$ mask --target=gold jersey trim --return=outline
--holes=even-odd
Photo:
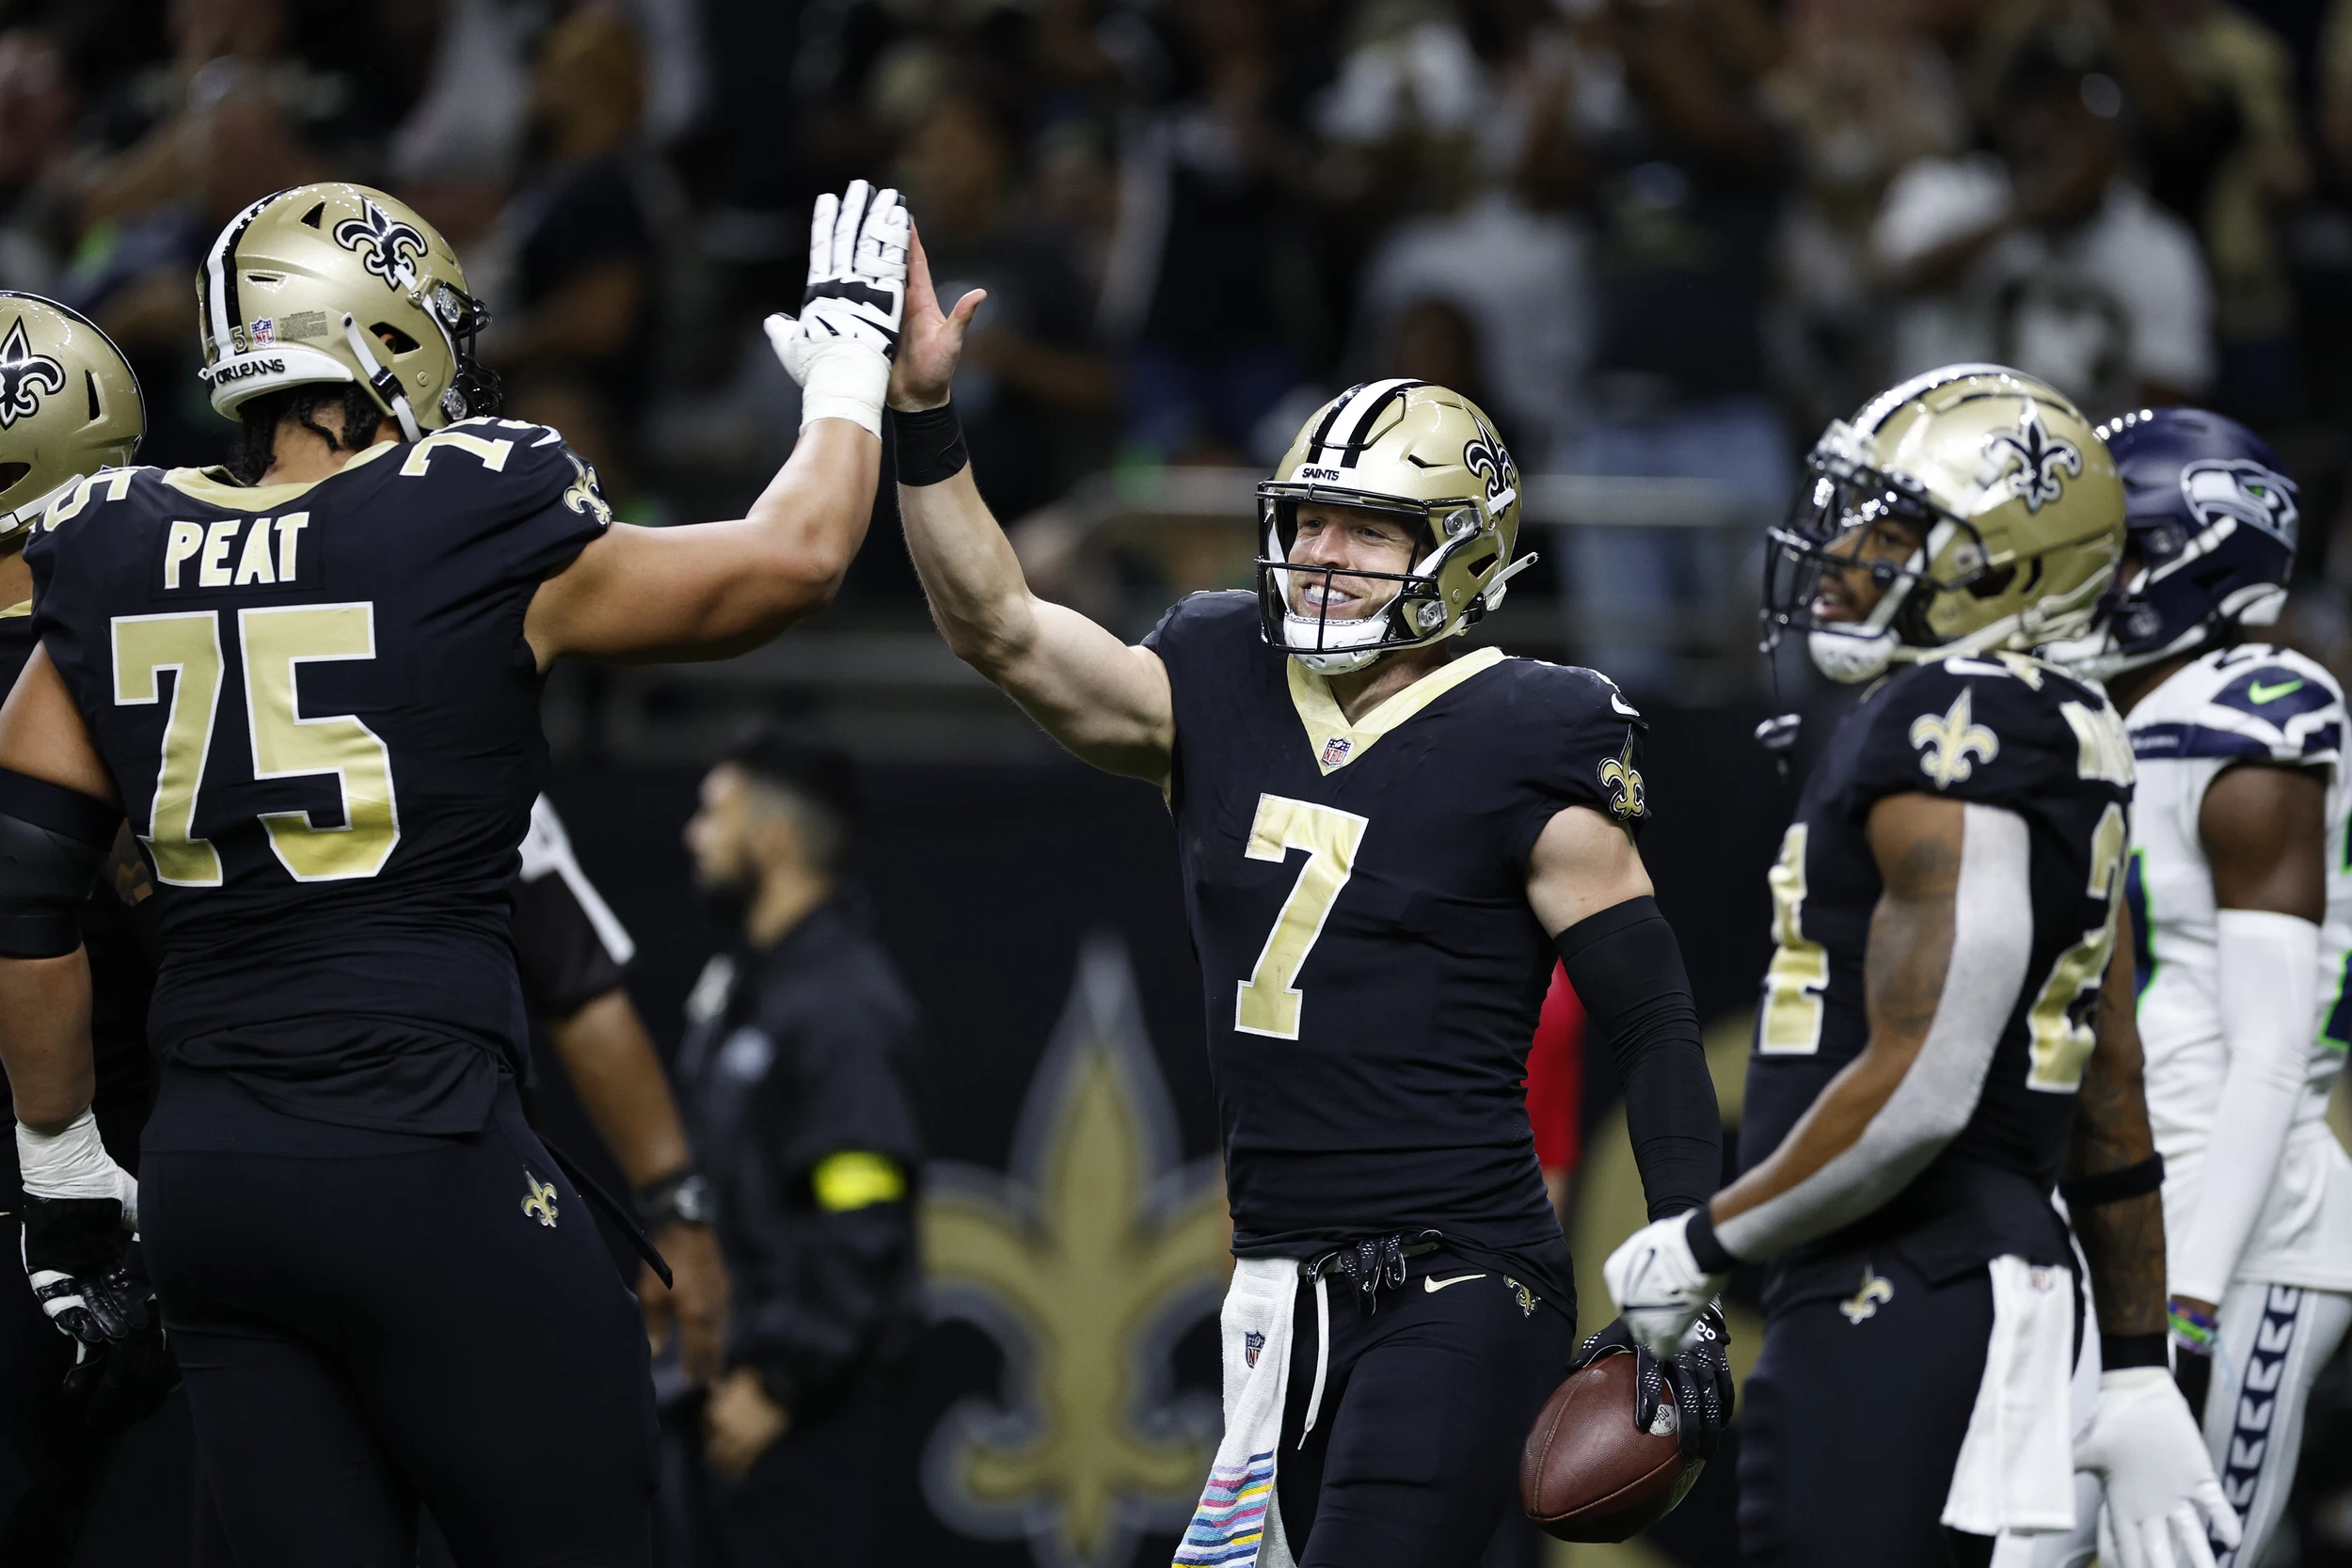
[[[29,598],[17,604],[0,609],[0,619],[20,618],[29,617],[32,612],[33,601]]]
[[[1326,776],[1360,757],[1373,744],[1420,713],[1428,704],[1505,659],[1501,649],[1489,646],[1450,661],[1385,699],[1359,721],[1348,721],[1324,677],[1307,670],[1295,659],[1286,659],[1290,693],[1321,772]]]
[[[236,484],[224,467],[168,469],[163,482],[197,499],[227,509],[257,513],[272,511],[303,496],[323,482],[372,461],[404,444],[397,441],[380,441],[351,456],[336,472],[317,481],[262,486]]]

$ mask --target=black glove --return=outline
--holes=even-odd
[[[1610,1354],[1633,1354],[1637,1359],[1636,1426],[1653,1431],[1660,1409],[1670,1394],[1675,1403],[1677,1443],[1686,1461],[1711,1458],[1734,1412],[1735,1391],[1727,1358],[1729,1332],[1719,1307],[1709,1305],[1693,1323],[1690,1347],[1664,1363],[1636,1343],[1621,1317],[1584,1341],[1569,1365],[1572,1372]]]
[[[22,1250],[24,1264],[35,1296],[56,1326],[87,1349],[101,1348],[132,1333],[135,1310],[145,1292],[143,1281],[135,1285],[125,1268],[134,1235],[122,1227],[123,1206],[114,1198],[44,1198],[26,1194],[23,1199]]]
[[[125,1330],[101,1346],[78,1345],[76,1364],[66,1373],[65,1393],[87,1427],[101,1433],[121,1433],[152,1414],[181,1381],[181,1374],[167,1338],[158,1303],[145,1275],[137,1243],[133,1240],[122,1264],[102,1282],[110,1308]]]

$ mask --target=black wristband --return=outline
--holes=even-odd
[[[2102,1333],[2101,1338],[2102,1370],[2113,1370],[2141,1367],[2169,1368],[2167,1333],[2119,1335]]]
[[[2101,1206],[2160,1191],[2165,1167],[2161,1154],[2152,1154],[2149,1158],[2127,1167],[2060,1182],[2058,1192],[2071,1211]]]
[[[969,459],[959,419],[951,402],[934,409],[909,412],[890,411],[895,439],[897,482],[911,488],[927,486],[946,481],[967,467]]]
[[[675,1223],[708,1224],[711,1218],[711,1198],[707,1182],[698,1170],[689,1165],[639,1187],[633,1195],[643,1226],[649,1231]]]
[[[1694,1260],[1702,1270],[1711,1275],[1728,1274],[1738,1261],[1724,1246],[1715,1233],[1708,1206],[1703,1204],[1693,1211],[1686,1231],[1686,1240]]]

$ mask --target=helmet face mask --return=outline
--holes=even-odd
[[[487,309],[466,290],[462,268],[445,241],[416,213],[382,192],[349,183],[326,182],[285,190],[255,203],[232,219],[207,253],[198,279],[206,379],[215,411],[234,419],[241,404],[258,396],[302,385],[357,382],[408,440],[465,418],[498,412],[499,380],[473,356],[477,338],[489,320]]]
[[[103,467],[130,466],[144,432],[142,392],[125,357],[96,325],[76,312],[36,295],[0,290],[0,547],[26,531],[63,488]]]
[[[1834,420],[1807,456],[1808,480],[1787,521],[1768,534],[1760,643],[1769,655],[1789,630],[1803,632],[1817,669],[1840,682],[1871,679],[1896,662],[1918,662],[2000,649],[2028,649],[2089,627],[2111,578],[2122,541],[2122,490],[2106,450],[2079,412],[2057,390],[2005,367],[1969,364],[1931,372],[1873,399],[1851,420]],[[1864,569],[1884,591],[1858,618],[1822,614],[1823,588]],[[1867,535],[1892,520],[1916,544],[1904,559],[1867,553]]]
[[[1429,645],[1466,629],[1502,601],[1507,580],[1534,558],[1512,558],[1518,522],[1518,472],[1483,412],[1454,392],[1427,383],[1393,379],[1353,388],[1310,417],[1275,477],[1258,486],[1263,553],[1255,562],[1264,640],[1320,674],[1363,670],[1388,653]],[[1302,507],[1347,508],[1377,514],[1406,528],[1416,560],[1404,571],[1361,568],[1343,562],[1293,561]],[[1310,590],[1340,583],[1370,599],[1366,585],[1395,584],[1389,595],[1359,615],[1333,615],[1328,604],[1301,608]]]

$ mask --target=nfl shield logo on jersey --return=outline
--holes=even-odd
[[[1327,769],[1344,764],[1353,750],[1352,740],[1343,736],[1333,736],[1327,739],[1321,754],[1321,765]]]

